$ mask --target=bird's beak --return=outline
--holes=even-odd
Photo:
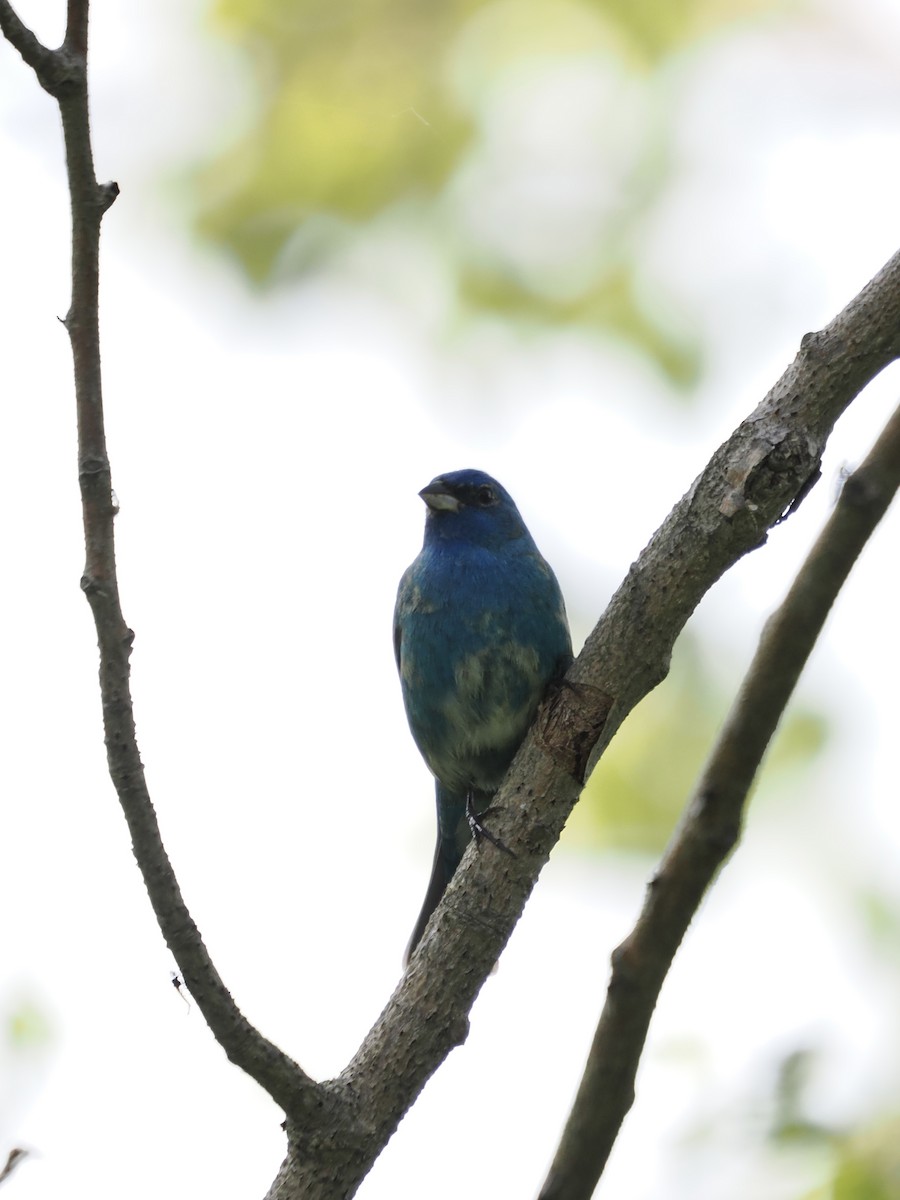
[[[431,511],[444,511],[457,512],[461,506],[459,500],[447,490],[442,480],[438,478],[430,483],[418,493]]]

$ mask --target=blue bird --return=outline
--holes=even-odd
[[[436,782],[438,835],[431,880],[403,962],[408,961],[463,854],[470,837],[483,835],[499,844],[479,823],[527,732],[549,683],[563,675],[573,658],[564,603],[556,577],[540,553],[508,492],[485,472],[469,469],[438,476],[419,493],[427,506],[423,549],[400,580],[394,615],[394,644],[405,709],[413,737]]]

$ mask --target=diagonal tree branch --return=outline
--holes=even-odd
[[[0,1172],[0,1185],[8,1181],[13,1172],[21,1163],[28,1154],[28,1151],[20,1147],[14,1147],[9,1151],[6,1162]]]
[[[40,80],[43,73],[52,72],[56,64],[57,52],[46,48],[23,22],[7,0],[0,0],[0,30],[12,46],[19,52],[25,63],[33,69]]]
[[[8,0],[0,0],[0,32],[20,54],[26,64],[32,68],[41,86],[58,100],[68,87],[77,87],[84,70],[86,47],[87,3],[80,0],[70,0],[68,29],[64,44],[56,51],[45,47],[19,17]]]
[[[630,935],[613,953],[611,980],[582,1081],[556,1155],[540,1196],[542,1200],[590,1200],[623,1120],[634,1099],[634,1079],[650,1021],[667,971],[705,892],[738,841],[747,798],[767,748],[834,601],[864,545],[880,521],[900,485],[900,412],[898,408],[864,462],[847,480],[837,504],[783,602],[765,626],[755,656],[680,825],[650,885],[640,918]]]
[[[241,1013],[217,972],[187,908],[161,838],[136,741],[129,662],[133,637],[121,611],[115,560],[114,519],[116,513],[105,436],[101,383],[98,300],[100,226],[103,216],[119,192],[115,183],[99,184],[95,178],[90,135],[86,57],[88,17],[88,0],[69,0],[66,41],[57,52],[43,47],[12,11],[6,0],[0,0],[0,26],[58,102],[62,119],[72,215],[72,299],[65,321],[73,352],[78,436],[78,464],[86,553],[82,587],[92,609],[99,641],[101,698],[109,769],[130,831],[134,853],[163,934],[186,984],[227,1056],[266,1089],[278,1103],[300,1113],[310,1103],[321,1113],[324,1097],[314,1096],[311,1081],[289,1057],[263,1037]]]
[[[350,1064],[332,1085],[345,1100],[350,1121],[333,1140],[326,1131],[312,1155],[307,1132],[288,1116],[289,1153],[269,1194],[270,1199],[350,1197],[422,1087],[453,1047],[466,1039],[468,1011],[512,930],[577,798],[587,773],[628,713],[667,673],[672,646],[703,594],[745,553],[764,544],[769,529],[786,517],[817,476],[821,455],[835,421],[864,386],[900,354],[900,257],[898,253],[826,329],[804,337],[797,357],[761,404],[720,448],[634,564],[569,673],[566,686],[549,699],[520,750],[495,801],[494,832],[516,852],[516,858],[468,850],[393,996]]]

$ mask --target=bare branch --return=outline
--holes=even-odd
[[[65,46],[85,60],[87,55],[89,14],[89,0],[67,0],[67,20],[65,40]]]
[[[229,1058],[247,1072],[284,1107],[303,1112],[304,1103],[314,1103],[318,1113],[323,1110],[323,1097],[311,1097],[311,1083],[296,1063],[262,1036],[240,1012],[215,968],[185,904],[160,835],[137,746],[129,674],[129,659],[134,635],[125,623],[119,600],[113,525],[115,514],[105,436],[101,382],[98,305],[100,221],[118,193],[117,184],[98,184],[94,171],[89,124],[86,62],[88,0],[69,0],[66,42],[59,51],[46,51],[16,17],[5,0],[0,0],[0,20],[4,32],[36,72],[43,86],[56,96],[61,111],[72,214],[72,299],[65,323],[73,351],[78,435],[78,462],[86,553],[82,586],[93,612],[100,648],[100,683],[109,770],[131,833],[133,849],[158,921],[186,985]]]
[[[702,595],[745,553],[766,543],[767,531],[784,517],[817,474],[821,455],[835,420],[868,381],[900,354],[900,257],[898,253],[823,332],[805,335],[796,359],[754,413],[724,443],[636,561],[570,671],[565,686],[546,702],[494,802],[493,831],[516,852],[516,858],[469,849],[431,920],[405,974],[368,1037],[333,1087],[346,1103],[346,1125],[333,1133],[323,1130],[314,1153],[309,1153],[309,1131],[288,1116],[289,1153],[269,1194],[270,1200],[351,1196],[408,1107],[451,1049],[466,1038],[469,1009],[511,932],[583,786],[588,771],[628,713],[667,673],[672,646]]]
[[[900,354],[900,256],[899,252],[822,332],[804,335],[797,357],[753,413],[719,449],[636,561],[589,639],[570,676],[610,694],[616,702],[594,757],[604,748],[628,710],[667,674],[672,644],[703,595],[740,556],[765,544],[769,529],[793,509],[817,476],[823,449],[834,423],[865,385]]]
[[[13,47],[18,50],[25,63],[33,69],[41,86],[57,99],[71,86],[77,86],[85,71],[85,55],[70,52],[78,46],[68,41],[56,51],[44,46],[27,26],[23,23],[7,0],[0,0],[0,30]]]
[[[0,0],[0,30],[13,47],[18,51],[25,63],[33,69],[38,76],[48,67],[55,56],[55,52],[45,47],[22,21],[7,0]]]
[[[593,1042],[584,1075],[551,1170],[540,1194],[542,1200],[590,1200],[634,1095],[634,1079],[653,1011],[667,971],[707,888],[738,840],[745,804],[760,763],[834,601],[864,545],[886,511],[900,483],[900,411],[899,407],[865,461],[845,483],[840,499],[779,609],[767,622],[753,660],[682,821],[650,885],[641,916],[630,936],[614,951],[608,995]]]
[[[28,1151],[20,1147],[15,1147],[9,1151],[6,1162],[0,1172],[0,1185],[8,1180],[13,1172],[21,1163],[28,1154]]]

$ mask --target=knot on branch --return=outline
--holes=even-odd
[[[720,514],[731,521],[741,512],[754,514],[758,511],[771,512],[773,508],[780,508],[780,521],[794,511],[819,477],[819,458],[807,437],[801,433],[789,432],[778,439],[755,437],[748,442],[740,456],[732,460],[725,474],[726,492],[719,505]]]
[[[111,473],[110,472],[109,462],[107,457],[85,455],[81,460],[79,466],[79,481],[82,482],[89,478]]]
[[[56,50],[47,50],[34,65],[35,73],[42,88],[57,99],[61,100],[79,91],[84,91],[87,86],[86,56],[75,53],[65,45]]]
[[[610,957],[611,973],[608,985],[608,996],[620,998],[623,992],[629,992],[637,988],[640,982],[641,968],[640,955],[635,945],[633,936],[629,936],[613,950]]]
[[[120,193],[120,189],[117,181],[109,181],[97,186],[98,207],[101,215],[105,213],[111,206]]]
[[[877,505],[881,498],[884,490],[876,479],[872,477],[871,473],[867,473],[863,467],[854,472],[845,480],[841,489],[841,499],[854,508],[859,509],[865,509],[873,505]]]
[[[604,727],[613,703],[613,698],[594,686],[564,679],[549,693],[539,713],[536,726],[536,743],[569,775],[584,785],[589,759]]]
[[[811,361],[821,361],[827,358],[827,353],[829,342],[827,330],[806,332],[801,339],[800,346],[801,352]]]
[[[716,861],[724,860],[737,843],[741,830],[741,803],[735,804],[735,795],[745,795],[750,780],[742,791],[739,785],[736,792],[727,787],[705,783],[698,788],[689,811],[689,830],[688,835],[693,843],[701,852],[708,852],[714,855]]]
[[[104,594],[104,589],[100,580],[93,576],[84,573],[80,580],[80,585],[81,589],[89,599],[94,596],[100,595]]]

